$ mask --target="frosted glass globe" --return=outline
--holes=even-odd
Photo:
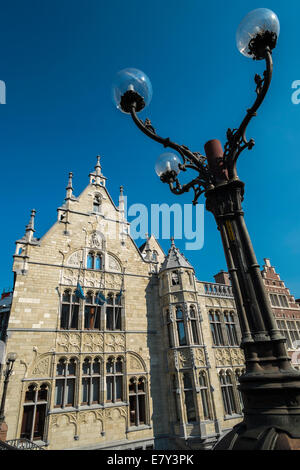
[[[279,36],[280,28],[280,24],[277,15],[271,10],[264,8],[259,8],[248,13],[241,22],[237,30],[236,37],[236,42],[238,50],[247,57],[251,57],[258,60],[264,58],[261,53],[266,46],[268,46],[273,49]]]
[[[155,164],[155,170],[158,176],[161,178],[169,179],[178,175],[180,171],[179,166],[181,162],[180,158],[176,155],[172,153],[169,152],[161,154],[158,158]]]
[[[140,70],[133,68],[127,68],[118,72],[115,78],[112,89],[112,97],[118,109],[125,113],[130,113],[132,103],[136,102],[136,111],[139,111],[149,104],[152,98],[152,86],[150,81],[146,74]]]

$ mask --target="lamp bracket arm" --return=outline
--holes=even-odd
[[[191,164],[193,168],[199,171],[205,169],[206,157],[197,152],[193,152],[188,149],[188,147],[173,142],[168,138],[164,138],[159,136],[152,125],[150,120],[146,118],[145,122],[138,118],[136,111],[136,106],[133,102],[130,113],[133,120],[136,125],[142,132],[153,140],[161,144],[166,148],[169,147],[176,151],[181,155],[183,162],[180,169],[184,170],[187,164]]]
[[[257,111],[263,102],[269,88],[271,82],[273,69],[272,53],[269,47],[267,47],[264,52],[264,56],[266,63],[266,70],[264,71],[263,78],[260,75],[256,74],[254,79],[256,86],[256,99],[252,107],[248,109],[246,115],[238,129],[227,129],[227,141],[224,147],[224,158],[225,164],[229,171],[235,172],[235,168],[236,162],[241,152],[247,148],[251,150],[255,144],[254,139],[247,140],[246,135],[246,129],[252,118],[257,115]]]

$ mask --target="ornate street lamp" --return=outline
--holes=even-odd
[[[9,353],[7,357],[6,364],[6,368],[4,372],[3,373],[4,377],[2,397],[1,401],[0,412],[0,440],[6,440],[7,428],[7,426],[5,422],[5,405],[8,385],[11,374],[13,369],[14,363],[17,357],[17,353]]]
[[[244,403],[244,420],[220,440],[214,449],[269,449],[300,448],[300,373],[291,366],[285,343],[285,339],[278,330],[264,286],[260,270],[245,223],[242,207],[244,192],[244,183],[238,179],[236,168],[237,159],[243,150],[254,147],[254,139],[246,139],[246,128],[262,103],[270,86],[272,75],[272,51],[275,47],[279,34],[279,22],[275,13],[267,9],[258,9],[249,13],[240,24],[236,37],[238,49],[242,54],[255,60],[266,60],[266,69],[262,77],[255,74],[256,96],[254,104],[247,111],[239,129],[228,129],[224,151],[219,140],[212,140],[206,143],[204,156],[157,134],[148,118],[143,122],[137,115],[150,101],[152,96],[152,88],[148,77],[142,72],[136,69],[125,69],[118,73],[113,89],[113,96],[117,106],[122,112],[130,114],[134,122],[142,132],[165,147],[175,150],[178,154],[164,153],[157,159],[155,169],[162,182],[167,183],[174,194],[181,194],[194,189],[194,205],[203,192],[206,198],[206,207],[215,217],[221,236],[242,331],[242,347],[245,355],[246,371],[240,378],[240,387]],[[190,182],[182,185],[178,178],[180,172],[189,169],[194,170],[197,174]]]

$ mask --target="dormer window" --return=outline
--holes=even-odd
[[[93,212],[100,213],[101,211],[101,197],[98,195],[97,194],[94,198],[93,203]]]
[[[173,287],[175,285],[179,285],[179,280],[178,271],[173,271],[171,275],[171,279]]]
[[[98,253],[93,252],[89,252],[87,258],[87,269],[101,270],[102,268],[102,255]]]

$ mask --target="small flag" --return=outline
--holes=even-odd
[[[101,306],[104,305],[104,304],[107,300],[104,295],[100,292],[99,291],[96,297],[95,302]]]
[[[116,296],[116,301],[119,302],[122,296],[122,291],[123,293],[122,287],[120,291]]]
[[[83,299],[85,299],[85,298],[82,287],[81,286],[79,282],[77,284],[77,290],[76,288],[75,293],[76,297]]]

